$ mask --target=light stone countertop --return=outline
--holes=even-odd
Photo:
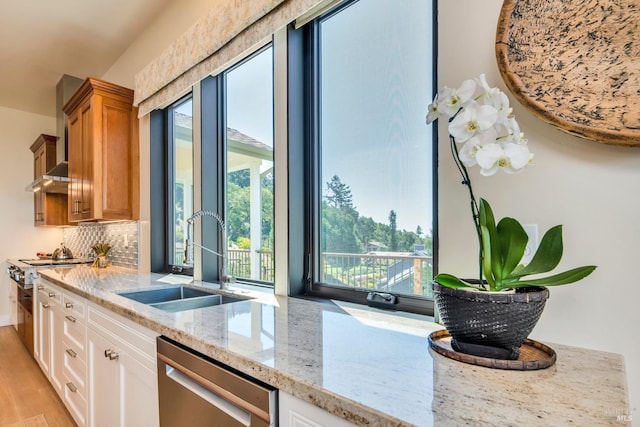
[[[616,417],[627,414],[628,405],[624,363],[621,355],[555,344],[550,344],[557,354],[557,363],[545,370],[523,372],[498,370],[470,365],[448,359],[428,349],[427,334],[442,327],[421,316],[404,316],[337,302],[319,302],[239,289],[231,291],[236,295],[257,297],[252,300],[175,313],[168,313],[119,296],[116,292],[187,283],[191,278],[142,273],[113,267],[98,269],[86,266],[38,271],[44,278],[144,326],[262,381],[359,425],[376,426],[497,426],[626,425]],[[210,284],[196,282],[192,286],[218,287]]]

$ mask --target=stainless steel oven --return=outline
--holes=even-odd
[[[70,259],[58,261],[54,261],[50,259],[21,259],[19,260],[8,260],[7,274],[17,285],[17,331],[19,336],[31,354],[33,355],[34,349],[33,288],[35,282],[38,277],[37,271],[44,268],[59,267],[92,262],[87,259]]]
[[[242,426],[249,427],[269,427],[276,426],[277,390],[224,366],[209,358],[164,337],[159,337],[157,341],[160,420],[161,427],[185,426],[196,427],[204,426],[231,427]]]

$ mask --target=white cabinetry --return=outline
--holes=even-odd
[[[86,425],[87,409],[86,381],[87,377],[86,362],[86,320],[84,314],[86,310],[86,301],[81,298],[71,296],[67,292],[45,280],[39,280],[36,286],[35,344],[34,355],[44,373],[48,377],[54,388],[58,393],[76,422],[80,426]]]
[[[352,427],[355,425],[319,408],[311,404],[286,393],[280,390],[278,395],[279,403],[279,427]]]
[[[159,426],[159,417],[156,364],[156,341],[158,334],[91,303],[88,308],[88,355],[89,385],[89,424],[94,427],[127,426]]]
[[[156,333],[98,306],[71,292],[60,288],[40,278],[36,286],[35,347],[34,352],[36,359],[78,425],[82,427],[121,426],[159,426],[156,361]]]

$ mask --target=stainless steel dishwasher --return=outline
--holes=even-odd
[[[277,390],[265,384],[258,382],[219,364],[213,360],[165,337],[159,337],[157,341],[160,420],[161,427],[185,426],[196,427],[201,426],[232,427],[239,426],[262,427],[276,426],[277,398]]]

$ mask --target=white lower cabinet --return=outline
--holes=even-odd
[[[295,397],[280,390],[278,393],[279,405],[279,427],[352,427],[355,425],[345,420],[325,411],[314,405]]]
[[[159,418],[156,361],[156,348],[155,339],[159,335],[151,331],[90,303],[88,310],[88,360],[89,382],[89,425],[95,427],[128,426],[132,427],[143,426],[159,426]]]
[[[35,324],[35,356],[41,368],[56,390],[78,426],[104,427],[149,426],[159,426],[155,339],[158,334],[96,305],[41,278],[36,285]]]
[[[86,319],[82,316],[76,316],[77,306],[86,306],[86,301],[78,298],[75,308],[64,299],[68,291],[63,291],[60,287],[40,278],[35,285],[36,290],[34,334],[35,338],[34,355],[42,370],[48,378],[78,425],[85,426],[87,417],[86,370]]]

